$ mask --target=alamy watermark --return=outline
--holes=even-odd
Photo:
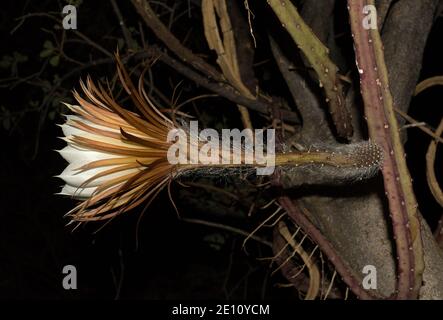
[[[73,290],[77,289],[77,270],[75,266],[71,265],[65,265],[63,268],[62,273],[65,274],[62,281],[62,285],[65,290]]]
[[[62,13],[64,16],[62,23],[64,29],[66,30],[73,29],[77,29],[77,9],[75,6],[71,5],[65,5],[62,10]]]
[[[373,30],[377,29],[377,10],[375,6],[373,5],[365,5],[363,8],[363,12],[366,16],[362,19],[362,24],[365,30],[373,29]]]
[[[221,140],[218,132],[214,129],[204,129],[199,132],[198,121],[190,121],[189,130],[179,129],[173,129],[168,133],[167,142],[174,142],[170,147],[167,154],[168,161],[172,164],[233,165],[247,165],[256,166],[256,175],[270,175],[274,172],[275,164],[275,129],[257,129],[253,130],[249,129],[222,129]],[[264,143],[265,137],[266,133],[266,144]]]
[[[371,290],[369,289],[376,290],[377,288],[377,270],[375,266],[371,265],[365,265],[363,268],[362,273],[366,275],[363,279],[362,284],[363,288],[367,290]]]

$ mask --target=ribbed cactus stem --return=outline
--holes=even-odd
[[[362,0],[348,0],[348,5],[357,65],[360,77],[360,84],[370,138],[384,150],[385,157],[382,170],[386,195],[389,203],[390,216],[392,221],[398,261],[398,277],[396,297],[400,299],[417,298],[422,282],[422,275],[424,267],[422,243],[416,200],[413,192],[410,175],[406,164],[404,150],[399,135],[399,130],[393,107],[393,100],[389,89],[387,68],[384,60],[383,47],[378,29],[371,29],[366,22],[368,18],[367,14],[375,9],[374,1]]]

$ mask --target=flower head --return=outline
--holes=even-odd
[[[167,152],[171,143],[167,141],[168,132],[174,128],[173,122],[159,111],[153,104],[143,89],[141,79],[138,84],[138,88],[135,87],[117,55],[117,66],[119,78],[125,90],[130,96],[138,112],[131,112],[116,103],[111,94],[100,85],[96,86],[90,78],[80,83],[85,99],[74,90],[74,96],[79,105],[66,104],[73,114],[66,116],[66,122],[61,126],[68,146],[58,152],[70,163],[58,177],[67,182],[60,193],[83,201],[68,213],[76,221],[86,221],[107,219],[129,210],[142,203],[152,200],[171,179],[175,169],[167,160]]]

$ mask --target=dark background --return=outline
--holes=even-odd
[[[248,255],[242,248],[243,237],[213,228],[180,221],[165,192],[151,205],[137,226],[141,210],[135,210],[116,219],[103,227],[103,223],[84,225],[74,231],[65,225],[69,221],[62,216],[74,206],[74,200],[53,195],[61,189],[62,181],[53,177],[61,172],[67,163],[53,150],[64,147],[64,142],[56,138],[62,134],[56,124],[63,123],[61,100],[70,102],[69,90],[77,86],[79,78],[90,74],[97,77],[111,77],[116,68],[111,64],[89,68],[70,77],[52,92],[55,77],[62,77],[77,66],[63,59],[54,66],[48,64],[48,57],[40,57],[45,41],[51,40],[54,22],[44,17],[30,17],[11,34],[20,22],[17,18],[31,12],[61,12],[64,1],[3,1],[0,16],[0,267],[0,298],[48,298],[88,298],[187,299],[296,298],[296,293],[291,289],[278,288],[277,284],[284,281],[278,273],[272,276],[267,263],[256,259],[272,255],[267,248],[253,243],[248,245]],[[122,35],[112,8],[107,1],[82,1],[78,12],[78,29],[113,53]],[[406,145],[408,160],[421,210],[433,228],[442,212],[430,193],[426,183],[425,170],[425,153],[431,138],[417,129],[409,129],[409,139]],[[435,128],[443,115],[442,106],[443,90],[435,86],[413,99],[409,115]],[[181,215],[225,222],[250,231],[263,216],[259,214],[254,218],[246,219],[241,215],[214,215],[210,206],[206,212],[185,198],[194,196],[190,193],[176,197]],[[421,79],[443,74],[443,51],[440,45],[443,26],[440,18],[433,28],[425,55]],[[200,11],[191,4],[192,17],[184,16],[173,30],[180,38],[192,26],[194,34],[199,34]],[[76,266],[78,273],[78,290],[65,291],[62,286],[62,267],[69,264]],[[82,62],[101,55],[87,47],[72,43],[66,45],[66,53]],[[169,95],[172,90],[168,83],[171,77],[178,81],[180,77],[163,68],[157,75],[160,90]],[[211,106],[203,115],[210,123],[215,117],[230,125],[239,121]],[[139,19],[128,0],[118,2],[129,26],[137,26]],[[272,66],[265,72],[258,68],[270,82],[279,83],[280,76]],[[197,37],[190,40],[194,47],[205,48],[204,39]],[[184,83],[184,96],[192,94],[194,89],[191,83]],[[230,210],[245,210],[240,203],[230,203]],[[436,161],[438,175],[441,179],[441,151]],[[147,41],[156,41],[145,28]],[[193,201],[199,201],[200,194],[195,192]],[[53,97],[49,104],[44,100],[49,94]],[[187,1],[182,2],[183,11]]]

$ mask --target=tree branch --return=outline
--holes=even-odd
[[[152,57],[156,57],[157,58],[191,80],[205,88],[220,95],[221,96],[235,103],[246,107],[250,109],[270,116],[274,106],[261,98],[255,99],[257,100],[247,98],[240,94],[227,84],[219,82],[215,82],[211,81],[175,59],[172,58],[165,53],[154,47],[150,47],[147,51],[146,54]],[[282,109],[280,111],[282,116],[286,121],[294,123],[298,121],[298,117],[295,113],[288,110]]]
[[[224,81],[224,77],[211,65],[195,54],[189,49],[181,44],[181,43],[168,29],[160,20],[152,9],[147,0],[130,0],[146,24],[162,42],[184,62],[188,63],[198,70],[214,80],[219,81]]]

